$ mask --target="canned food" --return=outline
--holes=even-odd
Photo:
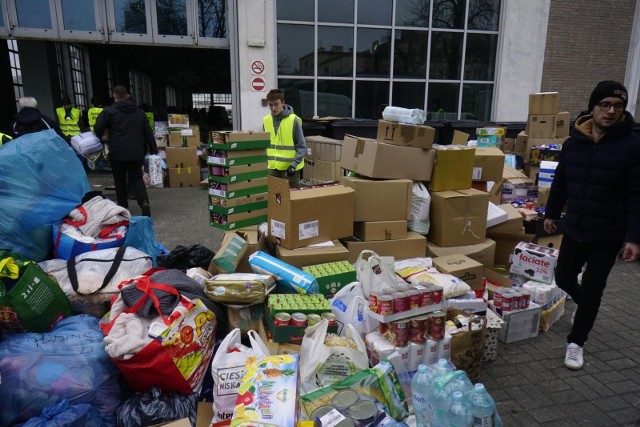
[[[501,292],[501,304],[500,308],[504,311],[510,311],[511,309],[512,302],[513,298],[513,291],[509,289],[506,289]]]
[[[378,328],[378,330],[381,335],[385,335],[389,330],[389,324],[387,323],[380,322]]]
[[[315,418],[320,418],[328,413],[334,409],[334,407],[327,405],[323,406],[321,406],[312,411],[309,417],[311,421],[317,419]]]
[[[398,320],[389,323],[389,330],[385,336],[387,340],[394,346],[400,347],[408,345],[409,339],[409,320]]]
[[[415,343],[424,343],[426,339],[427,328],[428,320],[428,315],[418,316],[410,319],[410,342]]]
[[[312,326],[320,322],[321,320],[322,319],[320,315],[316,314],[311,314],[307,315],[307,324],[308,326]]]
[[[431,302],[434,304],[438,304],[442,302],[443,298],[443,288],[440,286],[436,285],[432,285],[431,288]]]
[[[358,401],[359,397],[357,392],[353,390],[343,390],[334,395],[332,402],[332,406],[339,411],[344,414],[346,414],[348,409]]]
[[[496,290],[494,293],[493,300],[494,306],[497,308],[501,308],[502,306],[502,290]]]
[[[377,313],[378,311],[378,293],[373,291],[372,291],[369,296],[369,307],[372,312]]]
[[[517,310],[520,308],[521,294],[519,290],[513,290],[512,293],[511,310]]]
[[[409,309],[408,298],[406,293],[402,292],[397,292],[391,295],[393,299],[393,313],[398,313],[410,310]]]
[[[394,307],[393,303],[394,299],[392,296],[386,294],[384,295],[378,295],[378,309],[377,313],[383,316],[390,315],[394,313]]]
[[[336,326],[336,317],[333,313],[327,312],[323,313],[322,312],[321,317],[322,319],[326,319],[328,322],[328,326]]]
[[[276,314],[274,318],[274,322],[276,326],[280,326],[289,325],[291,322],[291,315],[287,313],[283,312],[280,312]]]
[[[437,311],[432,313],[428,316],[427,335],[431,338],[435,340],[440,340],[444,338],[445,330],[446,313],[443,311]]]
[[[409,302],[409,310],[415,309],[420,307],[421,293],[419,290],[414,289],[410,289],[410,290],[406,292]]]
[[[521,294],[520,309],[525,309],[529,308],[531,295],[530,291],[522,289]]]
[[[306,315],[302,313],[297,312],[292,314],[291,315],[291,325],[300,327],[304,327],[307,326],[307,317]]]
[[[349,413],[350,417],[354,420],[357,425],[369,425],[373,423],[378,413],[378,409],[376,405],[372,401],[366,400],[359,400],[352,405],[349,409]]]

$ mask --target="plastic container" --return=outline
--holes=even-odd
[[[421,125],[425,122],[426,118],[426,114],[424,110],[418,109],[409,109],[400,107],[388,106],[383,110],[382,115],[384,120],[410,124]]]
[[[493,399],[488,393],[485,387],[481,382],[474,385],[474,392],[471,397],[473,421],[473,427],[492,427],[495,425],[496,407],[495,402]]]
[[[452,400],[447,410],[447,422],[449,427],[472,427],[474,419],[472,415],[472,411],[470,405],[464,401],[464,397],[462,391],[455,391],[452,396]]]
[[[432,413],[427,398],[429,390],[431,386],[428,370],[426,365],[420,364],[416,373],[412,379],[411,384],[411,388],[413,407],[416,419],[416,427],[426,427],[431,426]]]

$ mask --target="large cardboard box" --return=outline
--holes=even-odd
[[[305,181],[312,185],[339,181],[343,173],[342,169],[338,161],[327,161],[304,158],[304,167],[302,171],[303,177]]]
[[[197,167],[171,168],[167,169],[168,173],[169,187],[173,188],[186,187],[190,187],[199,186],[201,179],[199,166]]]
[[[528,117],[527,123],[525,131],[529,138],[556,138],[556,114],[535,114]]]
[[[320,136],[314,136],[316,135],[304,137],[307,144],[307,152],[306,157],[312,160],[318,160],[323,161],[336,162],[341,159],[342,141],[331,138]]]
[[[435,137],[436,129],[429,126],[425,126],[399,123],[383,120],[379,120],[376,140],[390,144],[428,149],[432,148],[433,142]]]
[[[536,115],[557,114],[559,110],[559,92],[542,92],[540,93],[534,93],[529,95],[529,104],[528,115]]]
[[[408,224],[408,220],[398,220],[394,221],[379,221],[357,222],[354,223],[354,237],[364,241],[392,240],[406,238],[408,232],[407,228]]]
[[[428,241],[427,256],[432,257],[440,257],[457,253],[465,255],[474,260],[486,266],[493,266],[496,242],[490,239],[484,239],[486,240],[478,244],[449,247],[441,247],[431,242]]]
[[[561,145],[566,138],[534,138],[529,136],[527,140],[525,153],[523,154],[523,158],[525,162],[529,162],[531,158],[531,152],[534,147],[542,146]]]
[[[503,311],[495,306],[491,300],[489,306],[492,311],[500,316],[504,323],[499,338],[502,343],[510,343],[524,340],[536,337],[539,332],[539,328],[542,310],[541,306],[531,302],[528,309],[509,311]]]
[[[232,273],[236,272],[238,266],[248,250],[249,244],[242,235],[231,232],[226,232],[223,237],[220,247],[211,261],[208,268],[208,272],[212,275],[227,273]]]
[[[345,186],[352,188],[355,192],[354,197],[354,222],[375,221],[386,221],[407,220],[411,218],[412,195],[413,182],[407,179],[385,180],[374,180],[362,178],[345,176],[341,178],[341,183]]]
[[[425,237],[415,232],[408,232],[407,237],[403,239],[392,240],[374,241],[365,242],[352,239],[343,239],[341,240],[349,251],[349,261],[354,264],[358,257],[363,250],[371,250],[382,256],[393,256],[396,260],[420,257],[424,257],[426,252],[427,243]]]
[[[570,132],[570,112],[561,112],[556,115],[556,123],[555,138],[564,138],[569,136]]]
[[[252,179],[241,181],[231,183],[209,182],[209,195],[220,198],[229,199],[240,198],[245,196],[263,193],[268,190],[267,183],[267,177]]]
[[[475,153],[472,177],[473,181],[490,181],[499,182],[502,178],[504,161],[505,157],[504,152],[498,148],[490,147],[479,147],[481,148],[476,148]]]
[[[185,128],[171,129],[169,135],[169,146],[182,147],[201,147],[200,131],[198,126],[189,126]]]
[[[338,240],[333,240],[330,245],[314,245],[293,249],[288,249],[281,246],[277,246],[277,256],[280,260],[298,268],[311,265],[347,260],[349,257],[349,252],[343,244]]]
[[[435,151],[420,148],[400,146],[383,143],[370,139],[346,135],[343,142],[342,153],[340,165],[343,168],[371,178],[390,179],[406,179],[427,181],[431,179],[435,156]]]
[[[487,227],[487,235],[494,232],[497,233],[520,233],[523,226],[523,217],[517,209],[511,204],[507,203],[499,205],[500,208],[507,213],[507,221],[501,223],[491,227]]]
[[[490,230],[487,231],[487,237],[495,241],[495,252],[493,265],[505,266],[511,264],[511,256],[519,243],[524,241],[529,242],[533,240],[533,236],[525,234],[524,226],[520,230],[513,232],[494,232]]]
[[[429,190],[437,192],[448,190],[456,190],[467,189],[471,187],[472,178],[475,159],[475,148],[461,146],[452,144],[448,146],[435,146],[436,158],[429,186]]]
[[[168,127],[173,128],[188,128],[189,126],[189,116],[185,114],[168,114]]]
[[[253,273],[248,261],[250,255],[260,250],[265,251],[265,239],[260,233],[257,225],[247,227],[238,229],[234,232],[230,231],[225,232],[225,236],[232,233],[240,236],[247,242],[246,250],[239,261],[236,268],[236,272],[243,273]]]
[[[269,236],[270,240],[288,249],[293,249],[314,244],[351,236],[353,232],[354,202],[354,190],[339,184],[323,186],[314,188],[310,187],[295,189],[290,189],[288,180],[269,176],[268,181],[269,192],[268,211]]]
[[[510,166],[505,163],[503,171],[503,181],[500,189],[501,195],[501,203],[508,203],[516,199],[523,199],[528,200],[530,191],[534,186],[533,180],[523,173]]]
[[[262,148],[242,150],[216,150],[210,148],[211,154],[206,157],[206,160],[209,165],[226,166],[226,167],[240,165],[252,164],[267,161],[266,149]]]
[[[196,147],[167,147],[165,148],[167,168],[181,168],[190,167],[199,168],[199,160]]]
[[[439,246],[454,246],[469,245],[483,242],[485,240],[489,194],[475,189],[466,189],[462,190],[431,192],[432,199],[430,213],[431,224],[429,234],[429,240]]]
[[[460,279],[469,285],[474,290],[483,288],[483,265],[480,263],[462,254],[452,254],[447,256],[437,257],[432,259],[433,264],[440,272],[450,274]]]

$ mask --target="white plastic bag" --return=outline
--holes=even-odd
[[[369,308],[369,303],[362,290],[362,285],[358,282],[354,282],[339,290],[333,298],[329,300],[332,308],[332,313],[336,316],[336,320],[338,327],[338,334],[345,337],[347,330],[346,325],[351,325],[362,335],[369,333],[377,328],[378,321],[367,315]]]
[[[431,197],[428,191],[422,182],[416,181],[413,185],[413,192],[411,212],[411,218],[408,223],[408,228],[411,230],[424,235],[428,234],[430,226],[430,220],[429,213],[430,209]]]
[[[163,188],[163,171],[166,167],[166,164],[162,158],[158,155],[147,155],[145,158],[146,167],[145,172],[146,177],[145,182],[149,188]]]
[[[347,324],[346,338],[350,338],[355,344],[356,348],[341,346],[328,346],[324,344],[328,326],[328,321],[324,319],[316,325],[307,328],[301,344],[300,357],[300,381],[301,395],[305,395],[318,389],[326,387],[343,380],[359,371],[369,367],[365,344],[360,336],[353,326]]]
[[[371,291],[381,291],[386,288],[392,287],[396,287],[398,282],[394,267],[394,258],[389,256],[378,256],[375,252],[368,250],[363,250],[360,254],[354,266],[357,280],[361,283],[364,296],[368,299]],[[364,259],[365,255],[370,255],[368,259]]]
[[[246,361],[251,355],[260,358],[271,355],[269,350],[256,332],[252,330],[247,331],[251,347],[247,347],[241,343],[241,334],[240,329],[236,328],[227,335],[220,345],[211,363],[214,386],[213,393],[213,414],[212,425],[228,425],[234,410],[239,387],[244,374]]]
[[[90,131],[76,135],[71,138],[71,145],[74,150],[78,154],[84,156],[94,153],[101,152],[103,148],[102,144],[95,134]]]

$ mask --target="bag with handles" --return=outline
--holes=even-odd
[[[357,280],[361,283],[364,296],[368,299],[371,292],[374,291],[379,292],[386,288],[393,288],[397,286],[399,278],[396,276],[394,265],[394,258],[389,256],[380,256],[375,252],[368,250],[363,250],[359,255],[354,266]],[[369,255],[367,259],[364,258]]]
[[[369,308],[369,299],[364,297],[362,286],[359,282],[353,282],[339,290],[333,298],[329,300],[332,309],[332,313],[335,315],[338,329],[338,335],[345,336],[348,330],[347,325],[351,325],[362,335],[372,332],[378,325],[378,321],[367,315]]]

